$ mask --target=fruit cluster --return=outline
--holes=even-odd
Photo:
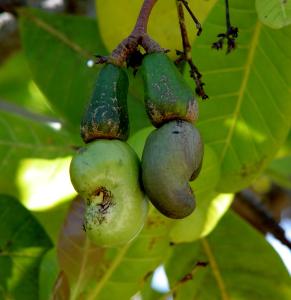
[[[90,102],[81,123],[81,136],[87,145],[80,150],[72,160],[70,168],[71,180],[75,189],[86,200],[86,209],[84,219],[84,228],[94,243],[103,246],[116,246],[126,243],[134,238],[142,228],[147,217],[148,205],[148,198],[163,215],[172,218],[183,218],[192,213],[195,207],[195,198],[188,182],[197,177],[201,168],[203,155],[203,145],[199,132],[192,124],[198,119],[198,104],[193,92],[173,63],[162,50],[144,55],[140,69],[143,77],[145,92],[145,107],[150,120],[157,129],[150,134],[145,144],[141,164],[133,149],[125,142],[129,135],[129,128],[127,102],[128,81],[127,72],[121,67],[109,62],[105,64],[101,70]]]

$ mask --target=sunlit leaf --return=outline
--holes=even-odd
[[[43,210],[53,206],[67,199],[73,198],[76,193],[70,181],[69,168],[71,160],[71,155],[70,157],[51,159],[52,160],[44,159],[22,159],[19,165],[17,173],[17,181],[21,196],[21,200],[29,209],[36,210]]]
[[[39,271],[39,266],[42,257],[45,253],[52,245],[46,233],[31,214],[15,199],[9,196],[4,195],[0,195],[0,284],[0,299],[19,299],[28,300],[39,299],[38,289],[39,285],[38,279]]]
[[[18,186],[17,177],[17,170],[21,163],[22,159],[31,158],[53,159],[59,157],[71,155],[74,151],[72,147],[72,137],[62,130],[57,131],[52,128],[48,124],[36,121],[6,112],[1,111],[0,114],[0,166],[0,191],[17,196],[22,193],[25,193],[26,186],[21,187],[25,190],[19,191],[22,188]],[[30,182],[31,187],[35,182]],[[52,163],[52,168],[54,168]]]
[[[291,296],[291,280],[281,260],[276,252],[268,243],[262,235],[243,221],[237,216],[232,213],[228,213],[221,221],[214,231],[206,238],[196,242],[175,246],[173,254],[166,266],[166,270],[171,284],[171,287],[175,289],[175,299],[179,300],[190,299],[204,300],[205,299],[231,299],[238,300],[242,299],[255,300],[261,299],[276,300],[288,300]],[[207,262],[208,266],[199,268],[195,267],[198,262]],[[180,282],[182,278],[185,278],[184,282]],[[192,279],[190,275],[184,276],[193,273]]]
[[[291,24],[291,5],[290,1],[286,0],[256,0],[256,7],[257,11],[260,21],[266,25],[271,27],[272,28],[281,28],[290,24]]]
[[[210,14],[204,24],[204,34],[193,44],[193,54],[195,61],[199,61],[199,65],[210,99],[200,103],[200,117],[197,125],[202,134],[204,141],[215,150],[221,163],[221,178],[217,190],[224,192],[231,192],[239,190],[247,186],[270,161],[284,141],[288,133],[291,120],[291,79],[290,75],[291,61],[291,27],[286,27],[280,30],[273,30],[261,24],[256,15],[254,1],[248,0],[230,1],[231,8],[230,12],[232,23],[239,28],[238,48],[227,56],[224,50],[219,52],[210,48],[217,34],[225,31],[225,12],[224,1],[220,0]]]

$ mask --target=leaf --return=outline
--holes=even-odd
[[[0,247],[0,299],[16,299],[27,300],[39,299],[38,294],[39,282],[38,284],[39,265],[44,254],[52,245],[46,233],[31,214],[15,199],[9,196],[1,194],[0,197]]]
[[[55,203],[54,206],[41,210],[35,210],[31,211],[32,213],[45,230],[51,239],[55,246],[59,237],[59,232],[61,227],[63,223],[69,207],[71,203],[72,199],[66,199],[67,201],[60,203]],[[43,188],[46,189],[45,185]]]
[[[58,247],[58,253],[61,269],[68,277],[71,290],[71,299],[77,299],[81,295],[87,300],[100,299],[128,299],[136,293],[142,285],[148,278],[150,273],[164,260],[169,249],[168,231],[171,221],[165,218],[154,210],[152,210],[145,227],[137,239],[131,243],[119,248],[99,248],[93,245],[87,238],[82,228],[84,208],[84,203],[80,199],[73,202],[72,206],[69,212],[60,236]]]
[[[138,131],[133,135],[129,138],[128,143],[135,151],[140,159],[142,158],[142,155],[145,143],[147,138],[152,131],[156,129],[152,126],[141,129],[141,130]]]
[[[44,256],[40,265],[39,284],[39,300],[46,300],[50,299],[54,285],[58,276],[59,270],[57,258],[56,253],[56,249],[54,248],[50,250],[44,255]]]
[[[58,15],[30,9],[20,10],[21,22],[21,35],[25,53],[27,57],[30,69],[37,84],[48,99],[52,106],[71,127],[79,134],[79,125],[84,109],[84,107],[92,92],[93,84],[96,79],[99,67],[88,68],[87,61],[93,58],[93,53],[106,54],[106,51],[100,38],[98,28],[95,21],[86,17]]]
[[[289,275],[277,253],[267,242],[263,236],[243,221],[237,216],[232,213],[228,213],[221,221],[214,231],[206,238],[198,242],[175,246],[172,256],[166,265],[166,271],[172,287],[178,286],[175,292],[175,299],[194,299],[198,300],[209,299],[221,299],[226,300],[231,299],[235,300],[242,299],[255,300],[259,299],[278,300],[288,300],[291,296],[291,283]],[[192,279],[188,275],[188,280],[180,281],[187,274],[194,270],[197,262],[209,262],[207,267],[197,269]]]
[[[142,0],[135,1],[127,0],[122,0],[122,10],[115,0],[95,0],[98,19],[102,37],[108,49],[111,51],[125,38],[130,34],[134,26],[141,7],[143,2]],[[172,50],[173,51],[169,54],[174,57],[175,55],[175,49],[181,49],[182,45],[175,1],[158,1],[154,7],[149,22],[148,31],[151,36],[164,48]],[[204,1],[204,0],[195,1],[189,2],[190,7],[198,18],[200,22],[203,22],[205,18],[216,2],[217,0]],[[192,30],[189,30],[190,40],[192,41],[196,34],[196,30],[195,25],[191,18],[187,16],[186,21],[186,25]]]
[[[52,207],[74,197],[76,193],[70,180],[69,168],[72,156],[52,159],[26,158],[21,159],[18,165],[17,176],[17,182],[19,189],[21,201],[25,204],[26,207],[32,210],[44,210]]]
[[[273,30],[261,24],[256,17],[254,2],[250,0],[240,0],[231,2],[230,12],[232,21],[239,29],[238,48],[227,56],[224,52],[218,52],[210,47],[218,33],[225,31],[224,21],[225,17],[224,1],[220,0],[210,14],[204,25],[204,34],[193,44],[193,54],[194,60],[199,62],[198,66],[203,75],[203,77],[210,100],[200,103],[200,119],[197,125],[206,144],[216,151],[221,167],[221,178],[217,188],[218,192],[235,192],[249,185],[256,176],[266,167],[286,138],[290,127],[291,117],[291,78],[290,74],[291,62],[291,27],[286,27],[280,30]]]
[[[278,29],[288,25],[291,24],[291,5],[290,1],[286,0],[256,0],[256,8],[260,21],[264,24],[272,28]]]
[[[27,65],[23,51],[19,51],[5,62],[5,64],[1,65],[0,72],[0,109],[3,104],[3,100],[9,101],[9,103],[14,103],[20,107],[24,107],[30,112],[37,113],[48,116],[53,116],[54,114],[49,104],[34,82],[33,82],[31,73]]]
[[[267,168],[266,171],[267,175],[269,175],[277,184],[286,188],[291,188],[291,156],[286,156],[288,157],[284,157],[273,160]]]
[[[56,281],[53,291],[52,295],[52,299],[64,300],[71,299],[70,296],[70,292],[68,280],[66,275],[64,272],[60,272]]]
[[[2,193],[4,192],[16,196],[20,194],[17,178],[17,172],[20,162],[25,158],[38,158],[53,159],[57,157],[72,155],[73,151],[73,144],[71,136],[66,131],[62,130],[57,131],[45,123],[36,121],[6,112],[0,111],[0,172],[0,189]]]

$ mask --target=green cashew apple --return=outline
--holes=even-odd
[[[142,177],[144,188],[150,200],[159,211],[168,217],[177,219],[186,217],[191,214],[195,207],[195,200],[194,195],[189,184],[190,181],[197,176],[201,168],[204,149],[201,137],[197,129],[188,122],[177,120],[165,124],[151,133],[148,138],[145,145],[142,158]]]
[[[198,117],[198,104],[196,99],[194,93],[188,85],[181,74],[171,60],[167,56],[165,53],[157,52],[159,53],[152,53],[145,56],[142,63],[141,70],[144,82],[145,100],[146,111],[152,123],[155,127],[159,127],[169,121],[178,119],[187,121],[194,124]]]
[[[85,143],[88,143],[96,139],[114,139],[127,140],[129,133],[127,100],[128,84],[128,77],[126,72],[120,67],[110,64],[106,64],[101,70],[96,82],[96,85],[91,99],[81,122],[81,135]]]
[[[84,222],[84,228],[91,240],[96,244],[102,246],[118,246],[126,243],[130,241],[139,233],[143,226],[147,216],[148,206],[148,202],[143,192],[140,187],[140,167],[138,157],[132,149],[127,143],[117,140],[105,140],[99,139],[88,144],[78,152],[72,160],[70,167],[70,174],[72,183],[77,192],[83,197],[86,203]]]

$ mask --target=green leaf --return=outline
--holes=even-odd
[[[238,48],[227,56],[224,51],[218,52],[210,47],[217,34],[225,31],[225,10],[224,1],[220,0],[210,14],[204,25],[204,33],[193,46],[193,58],[199,62],[198,66],[203,75],[203,80],[206,84],[205,88],[210,97],[208,101],[200,102],[200,118],[197,124],[205,142],[215,150],[221,163],[221,177],[217,190],[221,192],[232,192],[237,191],[249,185],[256,176],[266,167],[286,138],[290,127],[291,117],[291,78],[290,74],[291,64],[291,26],[278,30],[273,30],[261,24],[257,18],[253,0],[230,1],[230,13],[233,24],[239,28]]]
[[[56,250],[54,247],[53,249],[49,250],[44,256],[40,265],[39,284],[39,300],[46,300],[50,299],[54,285],[59,273],[59,268],[56,254]]]
[[[84,107],[92,92],[93,85],[98,73],[99,67],[88,68],[87,61],[93,58],[93,53],[106,54],[106,51],[101,41],[97,25],[94,19],[84,17],[57,15],[35,10],[27,9],[20,11],[21,21],[21,35],[25,53],[27,57],[30,69],[37,84],[48,99],[52,106],[71,127],[75,129],[75,132],[79,132],[79,125],[84,109]]]
[[[53,203],[55,204],[51,207],[45,209],[39,210],[35,210],[31,211],[38,221],[46,231],[49,236],[54,244],[55,246],[57,243],[57,241],[59,237],[59,232],[61,227],[63,223],[72,199],[67,199],[67,201],[59,203]],[[45,194],[47,191],[47,186],[42,186]],[[69,173],[67,176],[69,179]]]
[[[70,180],[69,168],[72,157],[70,156],[52,159],[36,158],[22,158],[18,165],[17,176],[16,178],[22,203],[28,208],[32,210],[44,210],[71,199],[76,195],[75,191]]]
[[[153,208],[151,212],[144,229],[136,239],[131,243],[119,248],[99,248],[93,245],[87,238],[82,228],[84,209],[84,202],[80,200],[74,201],[68,215],[61,232],[58,247],[58,253],[61,270],[68,276],[71,289],[71,299],[77,299],[80,295],[84,296],[86,300],[121,299],[128,299],[136,293],[148,278],[150,273],[165,259],[170,248],[169,243],[168,232],[172,222],[161,215]]]
[[[6,61],[4,65],[1,65],[0,72],[0,108],[4,100],[15,103],[21,107],[24,107],[31,112],[37,113],[45,115],[53,116],[54,114],[49,104],[32,79],[32,76],[26,62],[25,57],[23,51],[19,51],[14,55]]]
[[[0,180],[0,191],[17,196],[22,193],[24,194],[27,187],[23,186],[23,191],[18,190],[21,189],[18,180],[22,180],[17,175],[19,165],[23,164],[25,159],[31,158],[48,159],[52,160],[57,157],[68,156],[73,153],[73,145],[71,136],[63,130],[58,131],[50,127],[48,123],[39,122],[14,114],[2,111],[0,111]],[[32,186],[34,182],[30,181],[30,185]],[[25,176],[29,176],[27,172]]]
[[[147,138],[152,131],[156,129],[152,126],[141,129],[129,138],[128,143],[135,151],[140,159],[142,158],[142,155],[145,143]]]
[[[237,216],[232,213],[228,213],[221,221],[214,231],[206,238],[198,242],[175,246],[172,256],[166,265],[166,271],[177,300],[192,299],[200,300],[209,299],[237,300],[241,299],[256,300],[260,299],[277,300],[288,300],[291,296],[291,281],[287,271],[278,255],[275,251],[267,242],[263,236],[243,221]],[[208,262],[208,266],[204,267],[196,267],[197,262]],[[188,277],[184,276],[188,273]]]
[[[272,28],[278,29],[288,25],[291,24],[291,5],[290,1],[282,0],[281,1],[275,0],[256,0],[256,7],[259,18],[262,23]]]
[[[42,257],[45,253],[52,245],[48,237],[45,232],[32,215],[15,199],[6,195],[0,195],[0,266],[0,299],[16,299],[27,300],[39,299],[38,294],[39,283],[38,282],[39,266]]]
[[[115,0],[95,0],[98,20],[104,42],[109,50],[111,51],[125,38],[130,34],[134,26],[143,2],[142,0],[130,1],[132,0],[122,0],[122,10],[120,8]],[[175,49],[181,49],[182,45],[175,1],[158,1],[154,7],[149,21],[148,32],[163,48],[172,50],[170,54],[173,58],[175,55]],[[200,22],[203,22],[209,12],[217,1],[218,0],[210,0],[208,1],[200,0],[188,2]],[[189,33],[190,39],[192,42],[196,34],[195,26],[193,23],[192,19],[187,17],[186,20],[186,25],[190,28]]]
[[[291,156],[286,156],[288,157],[284,157],[273,160],[267,168],[266,171],[267,175],[269,175],[272,179],[275,182],[279,185],[290,189],[291,187]]]

